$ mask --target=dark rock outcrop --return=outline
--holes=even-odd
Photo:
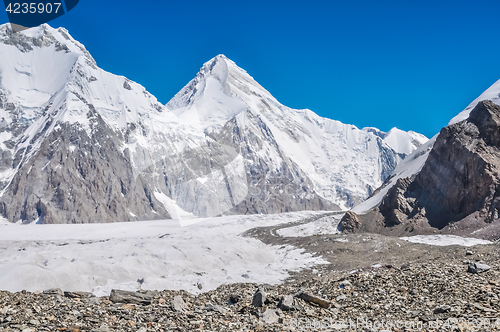
[[[477,224],[475,228],[481,227],[481,223],[491,223],[499,218],[500,204],[500,107],[490,101],[482,101],[471,111],[469,119],[449,126],[442,129],[421,171],[411,178],[402,178],[388,191],[378,208],[370,214],[371,218],[362,218],[364,222],[371,222],[375,215],[382,219],[384,227],[398,229],[402,232],[410,233],[415,229],[423,230],[440,229],[450,233],[452,228],[465,227],[467,218],[474,219]],[[475,229],[469,229],[469,233]]]
[[[341,232],[345,232],[349,233],[352,232],[356,232],[361,226],[361,224],[357,214],[353,212],[349,211],[342,217],[338,227]]]
[[[262,288],[258,288],[253,297],[252,301],[252,305],[256,307],[263,307],[265,303],[266,299],[266,295],[264,289]]]

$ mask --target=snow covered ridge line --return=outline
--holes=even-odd
[[[352,209],[342,222],[340,227],[354,227],[358,231],[372,230],[384,234],[391,233],[399,236],[417,234],[431,234],[435,233],[467,235],[488,240],[499,240],[498,212],[495,204],[496,194],[490,189],[498,186],[500,153],[497,135],[500,129],[498,120],[500,113],[499,97],[492,100],[478,100],[486,96],[498,96],[500,86],[496,83],[471,104],[474,108],[465,110],[436,136],[417,150],[404,161],[398,165],[390,178],[377,193],[361,204]],[[468,117],[457,122],[454,121],[463,116]]]
[[[435,142],[439,134],[438,133],[415,151],[401,163],[396,168],[390,178],[390,182],[380,189],[378,193],[362,203],[353,208],[353,212],[360,214],[365,214],[371,209],[376,207],[382,200],[384,196],[393,185],[401,178],[409,178],[417,175],[421,170],[424,165]],[[453,125],[469,118],[471,112],[481,101],[490,100],[495,104],[500,105],[500,80],[498,80],[479,96],[474,100],[461,112],[449,121],[448,126]]]
[[[66,223],[94,223],[175,218],[211,217],[229,214],[264,214],[305,210],[337,210],[349,208],[368,197],[389,175],[399,162],[427,139],[419,134],[393,129],[387,133],[371,128],[361,129],[319,116],[309,110],[295,110],[281,104],[246,72],[222,54],[205,63],[197,75],[165,107],[139,84],[99,69],[88,51],[62,28],[54,29],[46,25],[15,34],[5,25],[0,27],[0,70],[2,77],[0,84],[0,214],[11,222]]]

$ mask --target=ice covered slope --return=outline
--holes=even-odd
[[[108,294],[112,288],[134,291],[140,289],[161,289],[184,290],[193,293],[206,292],[227,283],[280,283],[289,276],[289,272],[313,267],[318,264],[325,264],[325,260],[290,245],[276,246],[266,245],[257,239],[241,236],[244,232],[255,227],[263,227],[298,221],[318,214],[308,211],[274,215],[230,216],[202,220],[188,227],[181,227],[176,220],[163,220],[132,223],[69,225],[0,225],[0,283],[3,290],[18,291],[25,289],[31,291],[41,291],[53,288],[60,288],[66,291],[88,291],[101,296]],[[203,286],[201,292],[197,285]]]
[[[408,155],[427,142],[428,138],[421,134],[411,131],[406,132],[397,128],[392,128],[389,132],[385,133],[378,130],[374,128],[364,128],[363,130],[369,131],[375,134],[383,139],[386,144],[393,148],[396,152]]]
[[[218,55],[204,65],[194,79],[187,84],[166,106],[187,123],[195,123],[209,135],[226,126],[228,130],[225,139],[234,143],[241,149],[245,167],[251,183],[273,187],[283,170],[289,170],[295,177],[289,176],[285,182],[292,185],[294,194],[297,188],[294,183],[310,183],[313,191],[298,190],[302,193],[313,193],[344,208],[366,199],[389,176],[398,163],[427,140],[424,136],[413,132],[405,132],[395,128],[386,134],[374,128],[359,129],[354,126],[321,117],[309,110],[297,110],[286,107],[280,103],[245,71],[223,55]]]
[[[397,183],[398,179],[405,178],[410,178],[417,174],[422,168],[437,137],[436,135],[426,142],[400,163],[396,167],[390,177],[386,179],[382,186],[378,188],[376,192],[367,199],[353,207],[352,211],[359,214],[364,214],[380,204],[382,200],[389,190]]]
[[[490,87],[477,98],[461,112],[456,116],[450,120],[449,125],[451,125],[466,119],[468,118],[470,113],[476,106],[480,101],[486,100],[490,100],[495,103],[500,105],[500,79]]]

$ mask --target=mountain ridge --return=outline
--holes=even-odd
[[[321,196],[326,198],[345,208],[362,199],[363,195],[375,189],[373,183],[381,184],[399,161],[427,140],[424,136],[411,132],[407,133],[394,128],[388,134],[372,128],[359,129],[352,125],[346,125],[338,121],[320,117],[309,109],[297,110],[289,108],[281,104],[266,90],[255,81],[247,72],[223,55],[219,55],[204,64],[197,75],[167,104],[168,108],[181,118],[185,117],[191,121],[197,117],[201,127],[209,132],[221,126],[232,117],[240,113],[249,111],[258,116],[273,132],[277,141],[286,154],[302,169],[313,170],[313,180]],[[349,166],[360,162],[355,160],[362,157],[345,154],[334,146],[341,142],[343,150],[352,150],[352,146],[370,145],[358,152],[370,155],[366,163],[372,171],[378,169],[376,174],[362,174],[362,169],[355,174],[342,174],[333,180],[328,178],[327,172],[338,174],[343,166],[339,164],[337,169],[331,169],[332,159],[340,160],[344,159]],[[337,188],[333,188],[340,178],[344,178],[344,175],[350,176],[349,182],[358,182],[353,189],[344,183],[338,183]],[[384,150],[395,150],[386,161],[377,160]],[[224,95],[216,99],[211,98],[214,90]],[[324,143],[324,138],[333,140],[327,147]],[[326,157],[332,150],[335,155],[330,158]],[[399,141],[406,141],[400,146],[394,143]],[[229,109],[234,112],[229,114],[224,112]],[[384,169],[386,164],[390,164],[389,169]],[[211,92],[205,97],[206,90]],[[326,190],[321,189],[322,182]],[[341,191],[347,187],[346,193]],[[367,143],[361,141],[373,141]],[[378,157],[374,153],[380,153]]]
[[[225,56],[219,55],[204,64],[199,73],[164,106],[142,86],[122,76],[117,76],[100,69],[83,45],[74,40],[65,29],[54,29],[47,25],[15,34],[5,25],[0,27],[0,51],[3,60],[0,64],[0,115],[4,124],[0,126],[0,145],[2,158],[0,167],[2,215],[11,221],[50,223],[65,222],[107,222],[189,216],[212,216],[235,213],[272,213],[302,210],[335,209],[351,205],[369,195],[407,154],[398,152],[376,134],[321,117],[309,110],[294,110],[281,104],[246,72]],[[405,148],[414,149],[424,137],[394,130]],[[67,182],[72,182],[77,189],[70,188]]]

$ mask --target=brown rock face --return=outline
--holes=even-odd
[[[354,232],[356,232],[361,226],[358,216],[355,212],[348,211],[342,218],[338,226],[340,231],[349,233]]]
[[[385,226],[389,227],[401,225],[407,229],[408,224],[419,224],[423,221],[432,227],[441,229],[453,222],[461,220],[474,213],[480,219],[488,223],[499,218],[500,202],[500,107],[490,101],[484,101],[479,103],[471,113],[469,119],[455,124],[442,129],[426,162],[421,171],[413,178],[400,179],[394,187],[390,189],[378,208],[384,218]]]

